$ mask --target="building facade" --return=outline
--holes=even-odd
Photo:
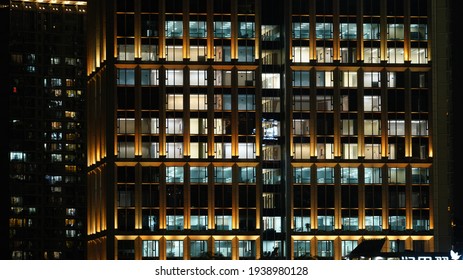
[[[449,251],[451,242],[450,214],[448,119],[449,102],[448,53],[437,43],[448,40],[446,3],[428,0],[297,0],[287,1],[175,0],[163,1],[118,0],[114,1],[88,1],[88,125],[87,136],[88,192],[87,223],[89,259],[261,259],[272,258],[295,259],[312,258],[341,259],[365,239],[387,238],[383,251],[396,252],[408,250],[419,252]]]
[[[8,218],[8,233],[1,238],[9,241],[5,252],[8,259],[85,259],[86,210],[85,197],[86,166],[84,93],[86,88],[85,14],[86,7],[85,2],[67,1],[9,1],[4,5],[9,14],[5,14],[9,27],[6,42],[7,63],[2,65],[7,83],[4,94],[8,105],[8,146],[9,174],[7,192],[5,196],[5,213]]]

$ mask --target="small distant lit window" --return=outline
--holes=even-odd
[[[62,182],[62,176],[57,176],[45,175],[45,181],[49,184],[55,184],[61,182]]]
[[[62,140],[62,133],[58,132],[55,132],[51,133],[51,140]]]
[[[15,64],[21,64],[23,62],[23,58],[21,54],[12,54],[11,57],[11,61]]]
[[[51,125],[52,130],[59,129],[63,128],[62,127],[62,123],[60,122],[52,122]]]
[[[60,58],[58,57],[51,57],[50,59],[50,63],[53,65],[60,64]]]
[[[49,145],[48,146],[51,151],[58,151],[62,150],[62,144],[60,143],[53,143]],[[47,144],[45,142],[44,146],[46,150],[47,147]]]
[[[50,100],[49,107],[50,108],[54,108],[61,107],[62,105],[62,101],[58,100]]]
[[[76,62],[76,58],[72,58],[66,57],[65,59],[65,63],[68,65],[74,65],[78,64]]]
[[[61,162],[62,160],[62,155],[60,154],[51,154],[51,161],[54,162]]]
[[[66,226],[70,226],[72,227],[76,225],[76,220],[74,219],[65,219],[65,224]]]
[[[61,89],[52,89],[52,92],[55,97],[58,97],[62,95],[62,93]]]
[[[66,86],[69,86],[67,87],[71,86],[75,86],[75,79],[66,79]]]
[[[25,252],[21,251],[13,251],[12,254],[12,259],[16,260],[20,260],[24,258],[25,258],[26,254]]]
[[[25,161],[26,159],[26,153],[22,152],[12,151],[10,153],[10,161]]]
[[[11,212],[13,212],[15,214],[19,214],[24,211],[24,208],[22,207],[10,207]]]
[[[70,141],[74,140],[79,136],[74,133],[67,133],[66,136],[66,140],[70,140]]]
[[[13,205],[22,205],[23,203],[23,198],[21,197],[11,197],[10,200],[10,204]]]
[[[66,118],[75,118],[76,116],[76,112],[72,111],[65,111],[65,114]]]
[[[27,57],[26,62],[29,63],[35,63],[36,61],[36,55],[34,54],[27,54]]]
[[[77,171],[77,167],[74,165],[65,165],[65,168],[66,172],[75,172]]]
[[[74,208],[66,208],[66,215],[73,216],[76,214],[76,209]]]
[[[57,78],[51,78],[51,86],[61,86],[62,84],[62,83],[61,79]]]
[[[66,96],[69,97],[75,97],[76,95],[76,91],[74,90],[66,90]]]

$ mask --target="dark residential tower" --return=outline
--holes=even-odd
[[[2,12],[7,11],[8,26],[7,55],[6,63],[2,64],[2,81],[6,81],[6,87],[2,87],[2,95],[7,96],[8,108],[8,130],[4,130],[8,139],[8,159],[9,177],[7,181],[7,196],[2,195],[2,205],[6,205],[5,213],[8,218],[7,234],[1,237],[9,241],[4,257],[10,259],[85,259],[86,209],[85,199],[86,190],[85,105],[86,73],[85,26],[86,2],[68,1],[7,1],[1,6]]]

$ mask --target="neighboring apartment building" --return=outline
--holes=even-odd
[[[313,258],[341,259],[365,239],[386,238],[384,252],[412,250],[419,252],[449,251],[452,242],[449,209],[450,193],[449,104],[450,92],[448,70],[449,54],[446,49],[448,10],[444,2],[431,0],[242,0],[174,0],[164,1],[117,0],[113,1],[88,1],[88,128],[87,132],[88,190],[88,259],[201,259],[205,258],[250,259],[279,258],[290,259]]]
[[[9,27],[6,39],[8,59],[2,66],[7,84],[3,93],[8,98],[8,139],[9,177],[6,189],[4,214],[8,217],[8,235],[2,235],[2,239],[10,241],[4,257],[14,259],[85,259],[86,210],[85,203],[86,186],[85,109],[84,96],[86,87],[85,58],[85,25],[86,3],[73,1],[8,1],[4,3],[8,13],[4,14]]]

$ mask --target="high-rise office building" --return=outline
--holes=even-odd
[[[451,246],[449,172],[449,102],[450,95],[448,71],[449,53],[438,44],[446,45],[448,10],[444,1],[424,0],[239,0],[171,0],[167,1],[118,0],[114,1],[88,1],[88,132],[87,136],[88,184],[88,259],[187,259],[210,258],[241,259],[283,258],[287,259],[314,258],[341,259],[365,239],[386,238],[384,251],[397,252],[408,250],[419,252],[448,251]]]
[[[85,16],[86,3],[73,1],[46,1],[7,1],[1,5],[9,28],[3,28],[7,33],[4,37],[6,58],[2,64],[3,75],[2,92],[8,102],[8,130],[7,137],[9,177],[7,181],[6,192],[2,194],[2,211],[8,219],[8,233],[2,236],[2,240],[8,240],[8,248],[2,249],[5,254],[4,258],[15,259],[85,259],[86,210],[85,197],[86,166],[84,93],[86,86]]]

